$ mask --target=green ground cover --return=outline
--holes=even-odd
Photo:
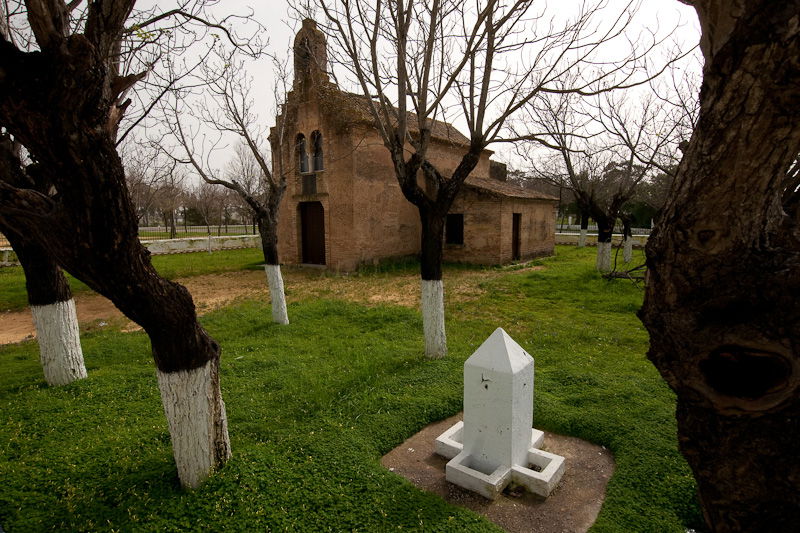
[[[152,262],[161,275],[171,279],[207,274],[226,272],[257,268],[263,263],[263,254],[260,249],[239,249],[233,250],[215,251],[211,254],[201,252],[152,256]],[[0,311],[20,310],[27,306],[27,295],[25,287],[25,277],[22,267],[0,267]],[[86,285],[67,274],[70,286],[74,294],[91,291]]]
[[[606,282],[593,272],[593,250],[559,248],[557,257],[542,260],[543,271],[503,271],[483,284],[486,292],[479,300],[448,305],[449,357],[433,362],[422,358],[421,319],[417,311],[396,306],[366,307],[343,301],[314,299],[290,305],[291,326],[272,325],[267,305],[249,301],[207,315],[201,320],[223,347],[222,382],[234,455],[230,462],[196,491],[180,491],[145,334],[95,331],[82,336],[90,378],[63,388],[45,387],[33,342],[0,347],[0,480],[0,524],[7,531],[392,531],[497,531],[482,518],[421,491],[380,466],[379,457],[427,424],[458,412],[461,406],[463,360],[498,326],[503,326],[536,360],[535,426],[580,437],[612,449],[618,466],[593,532],[681,532],[700,523],[692,475],[676,448],[673,395],[646,359],[647,334],[634,315],[643,293],[627,281]]]

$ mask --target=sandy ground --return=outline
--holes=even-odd
[[[289,302],[321,297],[342,299],[368,305],[391,304],[413,307],[418,305],[420,294],[419,278],[417,274],[398,275],[394,274],[361,276],[357,275],[334,275],[318,269],[283,268],[287,298]],[[176,280],[189,289],[199,313],[203,314],[242,299],[259,298],[267,299],[266,274],[262,271],[240,271],[191,277]],[[100,327],[114,327],[128,332],[139,328],[124,317],[108,299],[94,293],[81,293],[75,297],[79,322],[83,331]],[[484,281],[500,275],[500,270],[456,271],[447,274],[445,281],[446,297],[455,301],[466,301],[478,298],[484,292],[479,285]],[[31,313],[28,309],[22,311],[0,312],[0,344],[14,343],[35,337],[35,330]],[[532,266],[520,270],[530,270],[544,268],[539,266]]]
[[[427,426],[383,457],[381,462],[385,467],[407,479],[419,488],[437,494],[450,503],[464,507],[481,514],[507,531],[514,533],[584,533],[594,523],[604,500],[607,483],[616,467],[610,450],[578,439],[546,432],[543,449],[565,457],[565,473],[553,493],[547,499],[521,491],[506,491],[493,501],[449,483],[445,479],[445,465],[448,461],[434,453],[434,440],[462,417],[458,415]]]

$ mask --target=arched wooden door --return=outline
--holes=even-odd
[[[318,264],[322,265],[326,264],[325,255],[325,233],[324,210],[321,202],[302,202],[299,204],[301,232],[302,263],[307,264]]]

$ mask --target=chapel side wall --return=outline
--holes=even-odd
[[[362,128],[352,131],[354,161],[354,182],[352,195],[354,239],[347,251],[348,256],[345,262],[351,270],[360,264],[373,262],[381,259],[419,254],[420,245],[420,222],[417,208],[406,200],[397,181],[390,155],[376,132]]]
[[[350,251],[356,238],[356,214],[352,200],[355,189],[353,172],[356,156],[352,151],[351,133],[331,126],[327,127],[323,126],[323,137],[325,148],[325,170],[322,177],[322,189],[327,206],[325,214],[326,232],[326,264],[330,269],[338,271],[352,270]]]
[[[556,209],[554,202],[543,200],[507,198],[503,203],[501,212],[500,229],[501,233],[500,244],[500,252],[501,262],[505,263],[513,261],[513,249],[512,245],[513,229],[513,213],[521,213],[520,242],[520,255],[522,260],[537,257],[550,255],[554,254]]]
[[[502,259],[500,251],[501,233],[501,219],[502,200],[494,197],[480,195],[471,190],[463,188],[453,203],[449,213],[464,215],[464,245],[445,244],[443,250],[443,257],[445,261],[456,262],[465,262],[492,265],[501,263]]]

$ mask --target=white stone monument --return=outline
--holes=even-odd
[[[543,433],[532,428],[533,408],[534,360],[502,328],[498,328],[475,352],[464,364],[464,421],[457,423],[437,438],[435,442],[436,453],[450,459],[446,466],[446,480],[493,500],[510,482],[519,485],[538,495],[547,497],[558,483],[564,473],[564,458],[539,449],[543,442]]]

